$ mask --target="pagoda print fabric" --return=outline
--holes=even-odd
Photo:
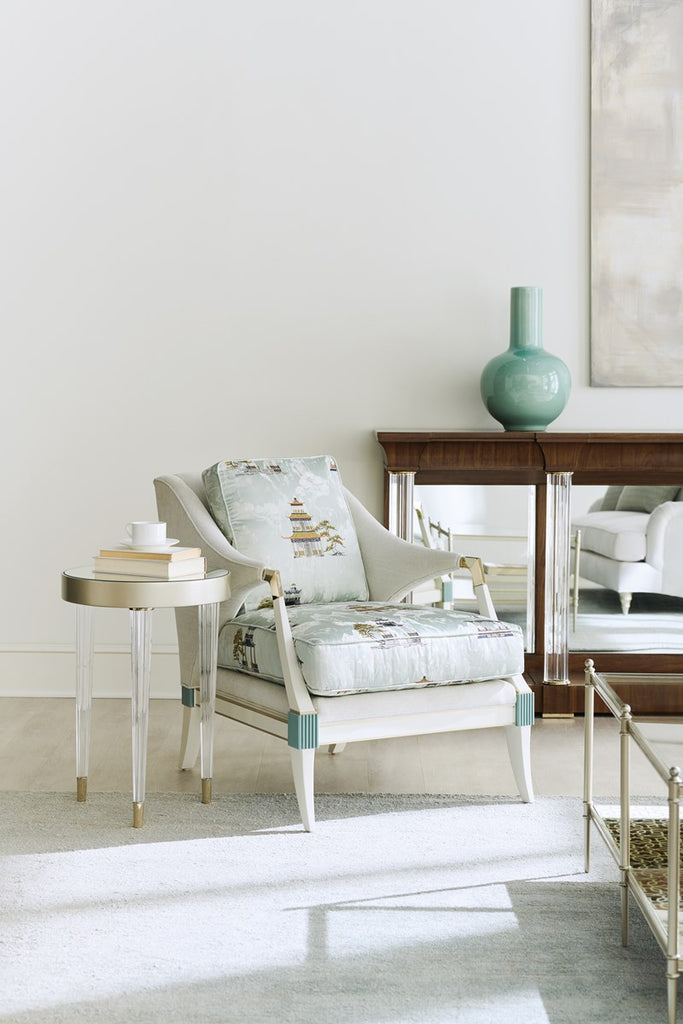
[[[295,650],[308,690],[315,695],[328,696],[444,685],[507,677],[524,671],[523,641],[521,627],[496,620],[491,620],[471,612],[455,612],[431,607],[371,602],[337,602],[332,605],[299,605],[288,610]],[[272,607],[246,612],[224,625],[219,636],[218,665],[258,676],[280,683],[284,683]]]
[[[264,460],[225,460],[204,471],[203,478],[211,513],[232,545],[240,552],[280,572],[287,605],[367,600],[368,588],[354,526],[335,461],[329,455],[305,458]],[[270,604],[269,588],[265,585],[252,593],[245,605],[249,610]]]

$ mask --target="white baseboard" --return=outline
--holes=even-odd
[[[76,660],[74,646],[54,644],[50,645],[0,645],[0,697],[75,697]],[[125,645],[96,645],[93,672],[93,696],[98,697],[131,697],[130,667],[130,649]],[[180,698],[179,662],[177,648],[173,645],[154,645],[152,653],[151,698]]]

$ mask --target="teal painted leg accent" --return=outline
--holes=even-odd
[[[515,726],[529,726],[534,724],[534,717],[535,701],[533,692],[517,693],[515,713]]]
[[[288,746],[297,749],[315,749],[318,745],[318,714],[300,714],[290,711],[288,715]]]
[[[197,703],[195,698],[196,694],[195,688],[181,685],[181,701],[183,706],[191,708],[195,707]]]
[[[451,579],[442,581],[442,602],[451,602],[454,598],[454,583]]]

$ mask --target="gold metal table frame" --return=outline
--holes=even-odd
[[[94,645],[92,607],[130,609],[133,826],[137,828],[143,825],[151,670],[152,613],[155,608],[198,607],[199,660],[202,802],[210,803],[213,768],[213,741],[219,606],[230,594],[228,570],[213,570],[202,576],[166,580],[131,576],[102,576],[87,566],[66,569],[61,576],[62,599],[76,605],[76,795],[79,802],[86,801],[89,757]]]
[[[585,732],[584,767],[585,871],[590,870],[590,838],[592,826],[601,837],[620,871],[622,945],[627,946],[629,939],[629,895],[634,900],[666,958],[668,1024],[676,1024],[677,985],[683,964],[681,949],[680,880],[680,803],[683,796],[683,783],[679,766],[671,763],[671,757],[683,756],[683,723],[642,721],[635,719],[630,705],[622,701],[612,686],[628,680],[625,673],[597,673],[591,659],[585,661]],[[596,695],[619,723],[619,801],[618,816],[614,818],[594,803],[593,733]],[[632,741],[641,750],[666,788],[668,811],[658,814],[639,812],[630,797],[630,748]],[[647,831],[650,844],[666,852],[661,861],[639,864],[633,852],[634,837],[639,824]],[[669,675],[666,682],[670,686],[683,686],[683,675]]]

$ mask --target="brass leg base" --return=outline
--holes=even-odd
[[[76,790],[76,796],[77,802],[85,802],[87,794],[87,777],[77,777],[76,782],[77,785]]]
[[[212,802],[212,778],[204,778],[201,780],[202,792],[201,803],[208,804]]]
[[[133,802],[133,827],[138,828],[142,827],[143,823],[143,809],[144,805],[141,803]]]

